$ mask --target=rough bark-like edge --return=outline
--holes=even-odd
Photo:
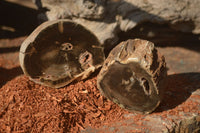
[[[131,42],[131,41],[139,44],[141,40],[142,43],[145,42],[151,46],[152,50],[153,53],[151,54],[153,55],[152,60],[150,65],[143,64],[141,63],[141,66],[151,75],[154,80],[152,80],[155,87],[158,95],[160,96],[160,99],[156,106],[151,110],[143,112],[132,110],[132,112],[140,113],[144,114],[148,114],[155,110],[159,105],[162,99],[162,94],[165,87],[165,79],[167,75],[166,66],[165,60],[163,55],[160,54],[154,46],[155,45],[151,42],[144,40],[139,39],[135,39],[133,40],[129,39],[129,40],[122,42],[112,49],[110,53],[104,62],[103,66],[99,73],[97,77],[97,86],[101,93],[102,94],[105,96],[105,95],[102,88],[101,87],[100,83],[103,79],[104,75],[108,72],[107,69],[110,66],[115,62],[117,61],[123,64],[125,64],[129,63],[128,60],[124,59],[121,59],[119,56],[123,49],[123,45],[127,45],[125,44]],[[136,62],[142,62],[143,59],[141,58],[137,59],[134,61]],[[154,63],[158,63],[158,66],[154,67],[151,67],[156,64]],[[118,56],[116,58],[116,54],[117,52]],[[130,55],[128,58],[132,58]],[[131,61],[133,61],[132,59]],[[146,67],[148,68],[145,68]]]

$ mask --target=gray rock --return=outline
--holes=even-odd
[[[111,45],[115,43],[118,39],[117,34],[121,31],[127,31],[144,22],[150,22],[162,24],[165,23],[169,24],[171,27],[179,31],[186,32],[190,32],[196,34],[200,34],[200,0],[192,0],[194,1],[186,0],[139,0],[105,0],[34,0],[40,9],[41,7],[41,3],[43,8],[47,8],[48,12],[44,12],[40,15],[40,19],[45,20],[54,20],[63,18],[72,20],[81,24],[91,30],[97,36],[101,43],[105,45],[107,44]]]

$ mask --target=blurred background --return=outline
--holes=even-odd
[[[0,17],[1,15],[0,24],[0,82],[0,87],[9,80],[18,75],[22,73],[21,69],[19,65],[18,56],[19,49],[21,44],[24,40],[38,25],[42,23],[41,19],[37,16],[42,13],[45,13],[49,9],[38,9],[32,0],[0,0]],[[160,51],[164,54],[169,68],[168,74],[174,73],[193,72],[200,72],[200,35],[191,33],[178,31],[172,28],[167,24],[160,24],[149,22],[144,22],[129,30],[125,32],[123,31],[117,33],[118,38],[119,38],[111,48],[105,50],[107,55],[109,53],[110,49],[122,41],[133,38],[139,38],[148,40],[154,42]]]

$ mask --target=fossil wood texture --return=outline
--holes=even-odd
[[[25,74],[29,76],[32,80],[38,83],[48,86],[58,88],[66,85],[76,79],[85,79],[93,72],[103,64],[104,58],[103,48],[101,47],[99,42],[97,38],[88,30],[79,24],[73,22],[68,20],[57,20],[53,21],[49,21],[42,24],[34,30],[30,36],[23,42],[20,49],[20,53],[19,57],[21,66]]]
[[[166,69],[166,65],[164,57],[155,49],[154,44],[150,42],[145,40],[136,39],[134,40],[129,40],[122,42],[113,49],[112,50],[109,55],[105,61],[103,66],[98,76],[97,81],[97,85],[101,92],[108,98],[122,107],[129,110],[144,113],[149,113],[153,111],[159,104],[161,100],[162,91],[165,86]]]

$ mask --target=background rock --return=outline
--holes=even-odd
[[[121,31],[125,32],[131,30],[139,24],[146,22],[150,22],[158,24],[168,24],[172,28],[176,30],[184,32],[188,32],[196,34],[200,34],[200,11],[200,0],[192,0],[194,1],[186,0],[140,0],[142,1],[134,0],[80,0],[35,0],[35,3],[38,5],[39,9],[45,8],[47,12],[42,12],[39,16],[42,21],[59,19],[62,18],[71,19],[85,26],[89,29],[96,34],[102,44],[106,45],[107,44],[111,45],[116,43],[118,39],[118,35]]]

